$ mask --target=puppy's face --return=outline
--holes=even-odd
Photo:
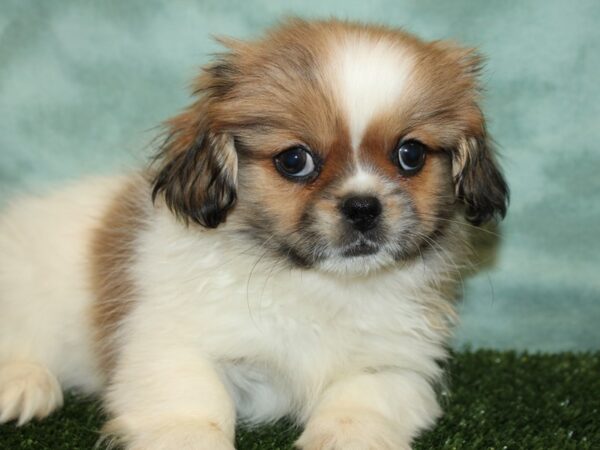
[[[214,228],[227,218],[230,226],[272,254],[296,265],[332,271],[368,271],[418,256],[442,234],[458,213],[465,213],[470,221],[478,224],[505,212],[507,189],[487,142],[484,119],[477,104],[479,58],[471,51],[441,42],[425,43],[400,31],[338,22],[315,22],[291,21],[259,41],[250,43],[226,42],[230,50],[204,72],[198,80],[199,99],[191,108],[169,122],[170,133],[161,152],[161,166],[156,175],[154,195],[163,193],[170,208],[181,217]]]

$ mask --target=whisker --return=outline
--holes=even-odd
[[[431,214],[425,213],[420,213],[419,216],[427,219],[430,221],[442,221],[461,225],[461,226],[469,228],[477,231],[478,232],[482,232],[490,235],[496,237],[500,238],[501,236],[500,234],[490,230],[483,227],[473,225],[465,221],[456,220],[439,217]]]

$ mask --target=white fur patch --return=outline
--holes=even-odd
[[[356,153],[367,126],[376,114],[392,106],[401,96],[405,88],[413,67],[413,60],[410,54],[396,43],[385,39],[378,40],[362,35],[354,35],[343,41],[333,52],[333,57],[331,61],[331,69],[333,86],[338,95],[349,125],[351,136],[351,142]]]
[[[14,199],[6,210],[0,214],[0,365],[26,361],[38,364],[51,372],[65,389],[75,388],[88,392],[98,391],[103,378],[97,371],[97,366],[93,351],[93,334],[90,328],[89,308],[93,301],[93,295],[89,288],[89,242],[109,202],[125,181],[125,177],[87,179],[41,197],[22,197]],[[0,377],[0,391],[21,388],[8,386],[5,378]],[[34,408],[36,414],[41,410]]]
[[[365,193],[376,189],[381,182],[379,177],[374,173],[366,169],[360,165],[357,165],[356,169],[353,174],[346,179],[343,186],[343,190],[349,193],[358,194]]]

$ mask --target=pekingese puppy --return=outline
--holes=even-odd
[[[65,388],[102,393],[110,419],[104,431],[128,449],[233,450],[235,421],[253,424],[290,417],[305,427],[296,445],[303,450],[407,450],[418,432],[432,425],[440,413],[434,390],[454,316],[453,301],[469,228],[506,214],[507,187],[490,146],[479,101],[480,56],[449,42],[426,42],[397,29],[332,20],[324,21],[289,20],[254,42],[222,41],[228,49],[206,67],[195,83],[195,103],[165,124],[168,132],[153,164],[136,174],[86,180],[43,197],[15,200],[2,216],[0,227],[0,423],[16,419],[18,424],[46,416],[61,405]]]

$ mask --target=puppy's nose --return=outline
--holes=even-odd
[[[376,197],[370,196],[354,196],[345,199],[342,203],[341,210],[346,219],[352,224],[355,229],[364,232],[369,230],[375,227],[378,218],[383,210],[380,202]]]

